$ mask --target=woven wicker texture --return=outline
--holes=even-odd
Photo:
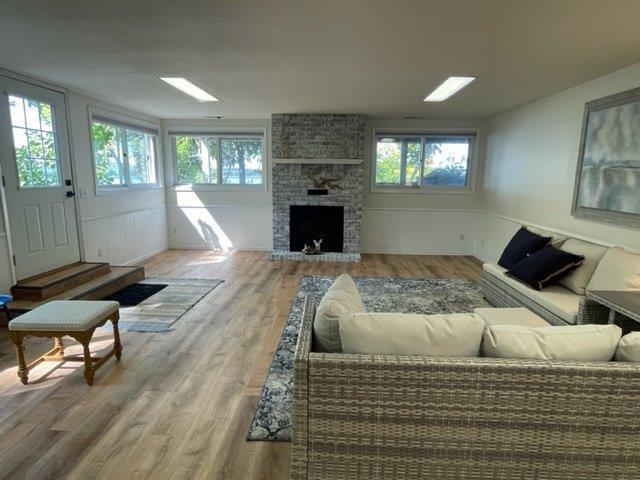
[[[482,273],[482,288],[485,299],[493,305],[497,307],[525,307],[532,311],[553,325],[569,325],[563,319],[548,310],[494,276],[484,270]],[[586,297],[582,297],[580,301],[577,320],[577,324],[607,324],[609,316],[609,309]]]
[[[312,353],[311,329],[314,301],[308,298],[296,355],[292,473],[294,479],[342,479],[535,480],[627,480],[640,478],[640,419],[634,413],[640,393],[640,365],[614,362],[587,363],[478,358],[330,354]]]

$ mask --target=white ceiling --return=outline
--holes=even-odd
[[[297,112],[361,113],[381,117],[423,116],[427,118],[460,119],[486,117],[640,61],[640,0],[273,0],[0,0],[0,67],[29,74],[111,102],[162,118],[190,118],[219,115],[229,118],[265,118],[272,113]],[[452,99],[440,104],[426,104],[420,101],[448,75],[476,75],[481,78]],[[199,104],[155,79],[159,76],[185,76],[224,101],[215,104]]]

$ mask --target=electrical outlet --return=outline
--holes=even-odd
[[[171,231],[172,235],[176,235],[177,231],[176,227],[172,227]]]
[[[464,234],[460,234],[459,236],[459,240],[462,241],[464,241],[466,237],[466,235]]]
[[[480,244],[482,246],[484,246],[485,242],[485,238],[483,237],[481,237]]]
[[[102,258],[101,257],[103,256],[103,252],[102,249],[98,249],[97,252],[98,257]]]

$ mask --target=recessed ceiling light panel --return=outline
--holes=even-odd
[[[426,102],[440,102],[447,99],[475,80],[476,77],[450,77],[440,85],[423,100]]]
[[[197,86],[187,79],[182,77],[158,77],[158,79],[170,85],[188,95],[194,98],[199,102],[215,102],[219,101],[218,99],[204,90]]]

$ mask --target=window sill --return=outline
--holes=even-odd
[[[103,196],[114,195],[124,193],[151,191],[162,190],[163,186],[161,185],[141,185],[139,186],[124,186],[102,187],[97,186],[96,191],[97,196]]]
[[[172,191],[181,192],[206,191],[212,192],[216,191],[221,192],[266,192],[267,188],[265,184],[251,185],[230,185],[232,184],[218,185],[213,184],[211,185],[175,185],[167,188]]]
[[[444,195],[470,195],[475,194],[475,190],[472,186],[464,187],[426,187],[421,188],[409,187],[399,187],[391,186],[387,187],[383,186],[373,186],[371,189],[371,193],[376,194],[380,193],[385,194],[411,194]]]

